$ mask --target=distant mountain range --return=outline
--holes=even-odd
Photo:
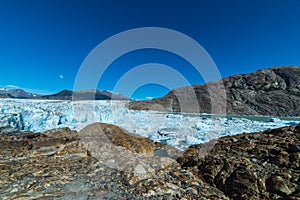
[[[3,88],[0,88],[0,98],[4,98],[25,99],[39,99],[60,100],[130,100],[129,98],[121,94],[115,93],[109,91],[91,90],[74,91],[68,90],[63,90],[55,94],[47,95],[42,95],[29,93],[21,89],[15,89],[11,90]]]
[[[216,104],[225,105],[227,114],[261,115],[284,116],[300,116],[300,67],[292,66],[294,67],[275,67],[267,69],[263,69],[249,74],[240,74],[228,77],[215,82],[210,82],[206,84],[196,85],[179,88],[173,90],[163,97],[151,100],[137,101],[132,101],[127,104],[127,108],[135,110],[154,110],[172,112],[207,113],[212,113],[212,99]],[[21,89],[8,90],[4,88],[0,88],[0,98],[31,99],[66,100],[131,100],[121,94],[117,94],[109,91],[91,90],[74,91],[68,90],[64,90],[52,95],[41,95],[29,93]],[[209,88],[216,88],[221,84],[226,94],[226,99],[220,96],[217,91],[209,91]],[[197,97],[195,103],[195,98],[191,98],[191,94]],[[182,111],[182,105],[185,105],[185,109]],[[177,96],[181,97],[179,102]]]
[[[173,112],[182,112],[182,105],[186,106],[184,112],[197,113],[212,113],[212,99],[217,103],[213,105],[221,104],[225,105],[227,114],[263,115],[284,116],[300,116],[300,67],[292,67],[275,67],[268,69],[259,70],[256,72],[248,74],[240,74],[221,79],[220,81],[214,82],[210,82],[206,84],[189,86],[172,90],[166,96],[148,101],[134,101],[127,104],[128,109],[141,110],[155,110]],[[217,91],[209,91],[208,88],[217,88],[219,85],[223,85],[226,93],[226,99],[220,96]],[[192,93],[197,99],[190,98]],[[182,97],[179,103],[178,96]]]
[[[115,93],[109,91],[91,90],[74,91],[68,90],[64,90],[52,95],[46,95],[41,97],[44,99],[63,100],[130,100],[129,98],[121,94]]]
[[[29,93],[21,89],[12,89],[12,90],[4,88],[0,88],[0,98],[8,98],[25,99],[32,99],[39,98],[40,96],[40,95]]]

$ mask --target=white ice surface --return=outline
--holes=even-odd
[[[126,101],[79,101],[75,102],[67,101],[39,100],[22,100],[0,99],[0,127],[8,125],[20,130],[28,130],[36,132],[43,132],[55,128],[64,127],[68,127],[72,129],[80,130],[87,125],[96,122],[101,122],[114,124],[122,127],[130,132],[138,134],[149,138],[153,140],[167,143],[181,149],[185,149],[188,145],[203,143],[216,138],[227,135],[232,135],[240,133],[249,132],[263,131],[268,129],[280,127],[295,123],[299,123],[298,119],[290,121],[277,119],[266,121],[251,120],[239,117],[204,117],[199,115],[195,115],[164,113],[160,113],[152,111],[137,111],[129,110],[125,108]]]

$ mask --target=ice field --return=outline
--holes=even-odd
[[[183,149],[192,144],[197,144],[207,142],[208,140],[227,135],[232,135],[247,132],[263,131],[269,129],[300,123],[300,118],[283,118],[247,116],[217,116],[200,114],[161,113],[153,111],[139,111],[129,110],[125,107],[126,101],[78,101],[74,102],[70,101],[36,100],[0,99],[0,127],[9,125],[15,129],[20,130],[28,130],[36,132],[43,132],[55,128],[64,127],[68,127],[72,129],[80,130],[87,125],[96,122],[103,122],[117,125],[133,133],[147,137],[153,140],[169,144],[178,148]]]

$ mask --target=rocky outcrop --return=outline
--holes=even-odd
[[[10,133],[6,131],[0,134],[0,199],[96,199],[167,199],[173,199],[177,198],[186,199],[195,199],[200,195],[207,199],[228,199],[224,194],[217,189],[205,183],[188,171],[182,170],[179,164],[170,158],[162,157],[149,158],[149,161],[154,160],[157,164],[168,163],[164,167],[156,170],[153,165],[153,171],[149,172],[143,163],[148,162],[144,157],[140,163],[132,158],[140,159],[142,155],[152,154],[155,150],[154,143],[145,138],[138,137],[130,134],[118,127],[105,124],[94,124],[87,127],[83,133],[78,133],[67,128],[55,129],[42,134],[29,132],[23,133]],[[97,153],[88,150],[88,136],[89,132],[94,141],[98,141],[99,137],[107,140],[103,146],[103,142],[99,148],[104,148],[102,153],[106,153],[103,160],[97,160],[93,155]],[[131,162],[135,167],[134,171],[119,170],[116,166],[111,165],[122,157],[122,161],[124,166],[129,165]],[[94,136],[95,131],[99,133],[98,137]],[[115,147],[112,152],[110,143]],[[117,156],[115,150],[119,150]],[[109,159],[105,160],[106,155]]]
[[[235,136],[229,136],[219,139],[212,150],[207,156],[203,157],[199,156],[202,145],[196,145],[189,148],[182,157],[177,160],[184,169],[188,170],[207,183],[220,190],[231,199],[299,199],[300,197],[300,125],[287,127],[267,131],[260,133],[243,134]]]
[[[188,87],[180,88],[173,90],[164,97],[147,101],[137,101],[131,102],[126,106],[130,109],[141,110],[153,110],[177,112],[212,113],[218,113],[219,110],[214,108],[217,104],[222,109],[224,106],[224,113],[231,114],[263,115],[284,116],[300,116],[300,67],[276,67],[268,69],[260,70],[254,73],[237,75],[225,78],[217,82],[212,82],[202,85],[195,85]],[[224,95],[220,95],[224,91]]]
[[[88,134],[95,133],[91,139],[95,139],[96,138],[116,146],[123,147],[133,153],[153,153],[155,149],[155,145],[153,141],[147,138],[132,134],[120,127],[114,125],[103,123],[96,123],[89,125],[83,129],[80,133],[81,133],[81,137],[85,142],[86,136],[91,136]]]
[[[155,155],[155,151],[164,148],[162,144],[154,143],[145,138],[135,136],[116,126],[105,124],[97,123],[88,126],[79,133],[66,128],[56,129],[41,134],[28,132],[20,133],[11,133],[7,130],[0,133],[0,199],[300,199],[300,193],[299,179],[300,175],[300,125],[271,130],[260,133],[254,133],[223,137],[216,141],[207,144],[191,146],[183,155],[175,160],[166,155],[160,156]],[[129,168],[133,164],[133,171],[121,170],[116,166],[119,159]],[[91,147],[99,141],[97,150],[103,150],[102,161]],[[215,144],[211,151],[203,155],[203,146]],[[153,166],[149,167],[150,162],[163,166],[159,168]]]

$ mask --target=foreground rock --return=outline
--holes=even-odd
[[[174,160],[170,158],[156,156],[152,157],[156,148],[154,143],[145,138],[141,138],[130,134],[118,127],[101,123],[88,126],[84,131],[83,139],[88,143],[88,132],[95,136],[94,141],[99,140],[94,133],[98,131],[99,137],[107,142],[101,143],[100,148],[104,154],[106,152],[112,153],[103,155],[104,161],[99,161],[92,156],[98,152],[91,152],[85,147],[91,144],[81,142],[80,134],[67,128],[48,131],[43,134],[35,133],[12,133],[2,132],[0,136],[0,199],[120,199],[159,199],[167,198],[196,199],[200,194],[207,199],[227,199],[219,190],[203,182],[197,177],[188,171],[182,170],[179,164]],[[147,160],[143,155],[151,161],[152,160],[166,165],[157,169],[153,166],[152,171],[147,170],[147,168],[139,163],[139,160],[129,160],[133,158],[139,159],[147,164]],[[125,157],[124,165],[135,164],[133,171],[121,170],[112,164]],[[116,155],[116,151],[121,154]],[[145,142],[149,142],[148,146]]]
[[[97,123],[88,126],[79,133],[66,128],[48,131],[43,134],[35,133],[16,133],[2,132],[0,136],[0,199],[300,199],[299,181],[300,167],[300,125],[267,131],[263,133],[253,133],[221,138],[217,141],[210,143],[215,145],[211,151],[203,154],[205,145],[209,144],[192,146],[180,157],[175,160],[174,149],[131,134],[120,128],[112,125]],[[165,155],[157,155],[155,151],[165,149]],[[121,163],[126,167],[120,169]],[[96,154],[99,150],[101,155]]]
[[[163,97],[149,101],[137,101],[131,102],[126,106],[130,109],[139,110],[153,110],[177,112],[212,113],[242,114],[259,115],[286,116],[300,116],[300,67],[275,67],[268,69],[260,70],[254,73],[237,75],[225,78],[217,82],[212,82],[202,85],[192,85],[194,86],[180,88],[173,90]],[[221,107],[218,109],[214,108],[217,106]]]
[[[233,199],[300,199],[300,125],[287,127],[267,131],[260,133],[243,134],[231,137],[225,137],[218,140],[211,152],[206,156],[201,158],[201,151],[202,145],[197,145],[190,147],[178,161],[183,169],[188,170],[204,181],[224,192],[224,194]]]

